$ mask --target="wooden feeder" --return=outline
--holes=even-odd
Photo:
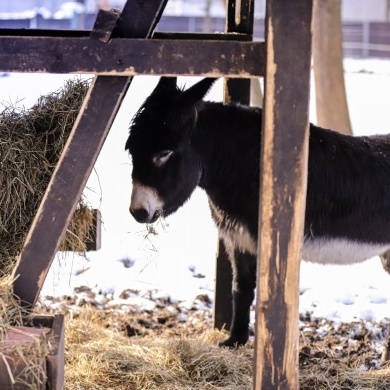
[[[7,331],[5,339],[5,344],[1,351],[0,368],[0,389],[5,390],[19,390],[32,389],[31,385],[34,384],[34,389],[39,390],[58,390],[62,389],[64,382],[64,318],[62,314],[53,316],[34,316],[30,321],[30,326],[16,326]],[[25,355],[23,351],[30,349],[34,350],[34,344],[45,343],[47,338],[53,340],[53,345],[48,355],[44,359]]]
[[[254,42],[252,38],[254,0],[227,0],[227,28],[224,34],[153,33],[168,0],[128,0],[122,12],[99,11],[93,31],[0,30],[0,72],[92,73],[96,75],[52,178],[24,245],[14,275],[18,275],[14,287],[15,292],[29,309],[35,305],[47,273],[69,221],[117,112],[135,75],[192,75],[216,77],[227,77],[226,99],[248,103],[250,78],[265,77],[265,94],[263,122],[263,135],[261,156],[260,215],[259,221],[258,282],[254,377],[254,389],[298,389],[298,275],[303,232],[308,150],[308,109],[311,51],[311,34],[312,0],[267,0],[265,32],[266,42]],[[231,271],[222,250],[217,269],[215,309],[216,327],[229,323],[231,314],[225,303],[230,295]],[[56,389],[60,388],[62,370],[47,371]],[[64,347],[58,338],[58,364]],[[286,122],[290,136],[286,137]]]

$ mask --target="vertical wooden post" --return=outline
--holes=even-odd
[[[267,0],[266,32],[266,56],[265,103],[261,152],[261,166],[260,193],[257,306],[255,352],[254,389],[298,389],[298,334],[299,268],[303,235],[307,172],[308,144],[308,112],[311,54],[311,34],[312,0]]]
[[[216,274],[214,304],[214,327],[220,329],[224,327],[229,330],[232,317],[232,268],[223,242],[220,238],[216,263]],[[228,0],[226,6],[226,32],[246,34],[248,40],[252,40],[253,28],[253,15],[254,5],[253,0]],[[224,86],[224,103],[237,102],[246,105],[250,105],[250,79],[225,79]]]

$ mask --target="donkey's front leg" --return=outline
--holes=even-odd
[[[226,346],[231,348],[235,348],[246,343],[248,340],[249,334],[250,308],[254,298],[256,283],[256,256],[248,253],[249,252],[241,252],[236,249],[234,252],[234,259],[231,252],[228,256],[231,258],[233,273],[233,313],[230,331],[230,337],[218,345],[222,346]]]

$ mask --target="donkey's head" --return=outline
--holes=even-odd
[[[203,107],[202,100],[216,79],[204,79],[185,91],[180,90],[177,86],[175,77],[162,77],[154,90],[141,107],[133,119],[128,140],[125,147],[130,153],[132,157],[133,167],[132,177],[133,181],[133,188],[131,198],[130,212],[138,222],[143,222],[147,223],[155,221],[160,214],[168,215],[174,212],[186,202],[198,184],[202,174],[202,168],[200,158],[192,142],[197,126],[198,114]]]

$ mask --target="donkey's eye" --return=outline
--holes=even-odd
[[[153,163],[158,167],[159,167],[165,164],[173,153],[173,151],[169,150],[164,150],[154,155],[153,159]]]

